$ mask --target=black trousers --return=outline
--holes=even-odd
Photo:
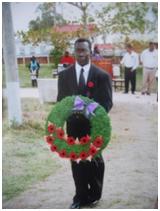
[[[104,162],[102,156],[96,158],[89,161],[81,161],[78,163],[74,161],[71,161],[71,165],[72,173],[75,185],[76,191],[75,195],[73,199],[73,202],[80,202],[82,205],[85,204],[92,202],[101,198],[103,184],[104,170],[105,169]],[[73,136],[75,138],[80,138],[86,135],[86,134],[90,135],[90,128],[91,130],[90,122],[86,117],[85,119],[84,115],[78,114],[73,114],[68,118],[67,123],[67,133],[69,136]]]
[[[37,87],[37,80],[35,79],[30,81],[32,81],[32,87]]]
[[[136,88],[136,70],[132,71],[130,70],[133,68],[129,68],[125,67],[125,92],[128,92],[129,90],[129,82],[131,82],[131,89],[132,93],[135,92]]]
[[[75,184],[76,189],[76,193],[73,199],[73,202],[80,202],[81,204],[85,204],[90,203],[101,198],[102,192],[103,183],[104,173],[105,168],[104,163],[102,156],[94,159],[93,158],[91,162],[89,161],[82,161],[79,163],[74,162],[76,161],[72,161],[71,164],[72,172]]]

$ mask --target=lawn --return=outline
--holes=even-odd
[[[19,70],[20,86],[23,87],[31,87],[31,83],[29,71],[28,67],[23,65],[19,65]],[[39,72],[39,78],[52,78],[52,74],[54,65],[52,64],[46,65],[48,64],[42,64],[40,69]]]
[[[28,67],[24,65],[19,65],[18,67],[19,73],[20,87],[24,88],[29,87],[31,87],[31,83],[29,71]],[[52,78],[52,72],[55,71],[54,66],[53,64],[41,64],[41,67],[39,73],[39,78]],[[137,91],[141,91],[142,87],[142,68],[138,68],[137,70],[136,79],[136,89]],[[152,89],[153,92],[156,92],[157,88],[157,83],[155,83]],[[4,67],[3,70],[3,87],[5,87],[5,80]],[[124,77],[124,74],[122,69],[122,77]]]
[[[46,118],[50,110],[53,105],[51,104],[40,105],[38,100],[34,99],[23,99],[22,102],[23,119],[24,121],[23,125],[18,127],[15,125],[11,128],[9,128],[7,122],[6,107],[6,103],[7,102],[3,101],[3,130],[2,128],[3,136],[3,152],[2,156],[3,160],[3,181],[2,185],[3,193],[3,200],[8,200],[16,196],[25,190],[33,184],[43,180],[52,174],[54,174],[60,166],[56,159],[55,155],[49,150],[47,144],[43,141],[44,131],[44,127]]]

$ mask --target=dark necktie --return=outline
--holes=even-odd
[[[85,95],[85,90],[86,88],[85,83],[85,79],[83,74],[84,70],[82,67],[79,79],[79,94],[84,95]]]

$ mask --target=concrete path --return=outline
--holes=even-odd
[[[158,136],[157,107],[156,94],[152,94],[151,96],[143,96],[139,93],[134,95],[115,92],[113,95],[114,106],[109,114],[112,122],[112,139],[107,147],[103,152],[103,156],[105,163],[105,170],[103,190],[102,198],[97,206],[91,209],[154,209],[158,193]],[[7,201],[3,201],[3,209],[67,209],[72,201],[73,196],[75,191],[74,186],[74,182],[71,173],[70,164],[69,160],[61,159],[55,154],[53,154],[53,159],[61,165],[61,167],[56,174],[50,176],[44,180],[30,186],[29,188],[19,195]],[[38,93],[37,89],[29,89],[24,91],[21,88],[21,97],[36,96]],[[52,153],[49,150],[48,153]]]
[[[155,93],[151,94],[150,96],[146,95],[141,95],[141,93],[140,92],[136,92],[134,95],[130,93],[129,94],[125,94],[121,91],[119,92],[113,92],[113,102],[115,103],[117,102],[132,103],[134,102],[140,104],[157,104],[157,94]],[[40,100],[40,97],[38,88],[21,88],[20,90],[20,94],[21,98],[39,98]],[[56,100],[57,93],[53,93],[54,97],[55,102]],[[3,96],[6,96],[6,90],[3,90]]]

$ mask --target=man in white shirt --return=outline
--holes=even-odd
[[[139,60],[138,55],[137,53],[133,51],[132,46],[129,44],[127,44],[126,47],[127,52],[126,53],[123,58],[122,57],[121,64],[123,64],[125,67],[125,92],[123,93],[128,93],[129,89],[129,80],[131,83],[131,90],[132,94],[134,94],[136,89],[136,70],[139,64]]]
[[[140,59],[143,67],[143,83],[142,92],[143,96],[145,94],[150,95],[151,91],[151,88],[155,80],[155,75],[158,65],[158,51],[156,50],[153,42],[150,42],[149,44],[149,48],[144,50],[141,55]]]

